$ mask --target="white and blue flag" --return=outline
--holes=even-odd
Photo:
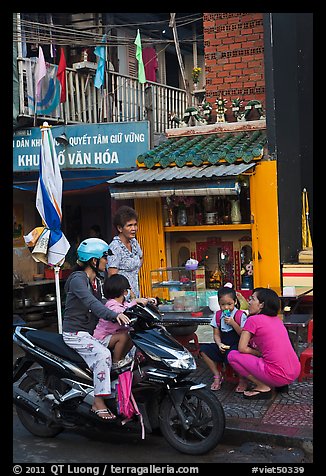
[[[61,266],[70,247],[70,244],[61,230],[62,212],[61,206],[62,198],[62,179],[54,143],[50,126],[45,122],[41,128],[41,132],[42,136],[40,153],[39,176],[36,199],[36,207],[42,219],[43,227],[37,227],[24,237],[27,247],[33,247],[32,255],[35,261],[40,261],[51,266]]]

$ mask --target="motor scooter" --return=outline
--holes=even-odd
[[[162,323],[162,316],[157,307],[149,303],[145,306],[137,304],[127,309],[124,313],[130,318],[132,327],[130,334],[135,350],[132,365],[132,392],[142,417],[146,434],[158,429],[171,446],[182,453],[197,455],[204,454],[215,448],[222,438],[225,427],[225,416],[223,408],[217,397],[202,383],[196,383],[191,378],[197,366],[193,355],[175,339],[165,328]],[[13,398],[19,420],[28,431],[37,437],[54,437],[66,429],[75,430],[88,428],[106,432],[118,427],[139,430],[139,423],[136,416],[125,424],[123,416],[118,416],[114,421],[102,420],[91,411],[94,395],[92,372],[79,354],[64,342],[61,334],[36,329],[26,326],[17,326],[13,334],[13,341],[24,351],[25,355],[18,358],[14,365],[13,377],[14,385]],[[120,373],[131,368],[131,362],[125,366],[111,371],[112,395],[106,401],[107,407],[117,415],[118,411],[115,388]]]

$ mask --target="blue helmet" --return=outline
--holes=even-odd
[[[88,262],[91,258],[95,258],[99,259],[104,256],[108,256],[110,254],[109,246],[104,240],[97,238],[89,238],[82,241],[78,247],[77,252],[78,260],[82,262]]]

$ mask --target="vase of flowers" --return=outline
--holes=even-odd
[[[241,271],[242,281],[241,285],[241,289],[253,289],[253,262],[251,261],[245,265],[244,266]]]
[[[180,204],[178,208],[177,215],[177,220],[178,226],[183,226],[187,225],[187,214],[185,206],[182,204]]]
[[[199,77],[201,73],[202,69],[203,68],[198,67],[194,67],[192,71],[192,78],[194,85],[195,90],[199,81]]]

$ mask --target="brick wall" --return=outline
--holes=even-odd
[[[235,120],[231,110],[232,106],[231,101],[239,97],[246,105],[249,100],[260,100],[265,110],[264,48],[263,29],[263,13],[205,13],[203,22],[204,28],[205,65],[206,87],[206,100],[211,103],[215,118],[215,100],[221,95],[227,102],[226,120],[230,122]]]

